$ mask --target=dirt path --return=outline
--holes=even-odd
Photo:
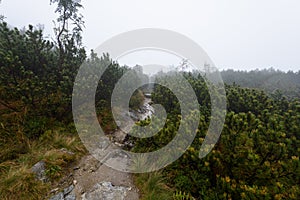
[[[83,157],[73,169],[72,175],[68,176],[73,180],[70,186],[70,181],[63,191],[51,197],[51,200],[139,200],[139,192],[133,183],[132,174],[126,172],[122,172],[109,167],[102,163],[91,155],[87,155]],[[131,128],[134,123],[131,119],[137,120],[145,118],[152,115],[154,111],[150,104],[150,99],[146,98],[143,105],[139,111],[134,113],[132,112],[124,115],[125,122],[122,126],[122,129],[118,129],[108,137],[102,137],[101,141],[99,141],[99,152],[100,157],[105,156],[108,161],[114,162],[114,159],[119,159],[120,163],[117,166],[121,168],[128,166],[128,158],[123,152],[123,154],[118,151],[119,147],[124,147],[127,133]],[[112,141],[115,145],[111,145]],[[133,144],[128,143],[129,146]]]
[[[70,174],[62,179],[59,187],[53,190],[53,193],[58,193],[49,199],[51,200],[139,200],[139,193],[133,182],[133,178],[131,173],[119,171],[107,166],[89,154],[82,157],[79,162],[71,169]],[[125,140],[126,134],[120,130],[116,130],[111,136],[114,140],[111,141],[105,136],[100,139],[99,144],[99,149],[96,149],[102,159],[101,154],[105,156],[105,160],[111,163],[115,162],[115,158],[119,161],[117,166],[124,170],[128,165],[129,161],[127,155],[123,153],[118,146],[123,145]],[[119,145],[112,145],[111,142],[112,142]]]
[[[138,189],[133,185],[132,175],[128,173],[117,171],[101,163],[90,155],[88,155],[83,157],[78,165],[75,169],[74,175],[75,185],[75,190],[76,199],[87,199],[91,200],[95,199],[108,200],[139,200]]]
[[[74,175],[75,185],[74,192],[77,200],[82,200],[129,200],[138,200],[139,198],[138,190],[133,183],[132,174],[126,172],[122,172],[109,167],[102,163],[91,155],[87,155],[82,158],[79,163],[75,168]],[[127,159],[126,155],[119,153],[118,148],[124,146],[125,140],[127,134],[124,132],[128,132],[132,126],[134,122],[129,120],[124,120],[128,122],[122,126],[122,131],[120,128],[110,135],[111,141],[105,138],[100,142],[99,151],[100,155],[108,153],[107,159],[118,159],[122,160],[120,167],[124,165],[124,168],[127,164],[128,159]],[[137,114],[130,113],[137,118],[142,118]],[[108,144],[112,141],[116,146]],[[124,117],[130,118],[130,115]]]

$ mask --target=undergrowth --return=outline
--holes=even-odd
[[[135,184],[139,189],[141,197],[139,198],[142,200],[194,200],[194,198],[188,194],[180,191],[176,191],[172,188],[170,187],[166,184],[167,182],[161,172],[153,172],[155,173],[136,174],[134,177],[134,182]]]
[[[47,130],[37,139],[33,140],[27,139],[20,134],[14,138],[16,140],[7,140],[6,144],[0,143],[7,148],[0,147],[2,150],[0,158],[0,199],[11,200],[44,199],[51,188],[59,179],[63,177],[71,163],[75,161],[85,154],[86,150],[75,132],[75,128],[71,126],[70,127],[64,128],[59,127],[52,130]],[[43,161],[47,164],[45,170],[48,181],[44,182],[37,180],[31,169],[33,165],[39,161]]]

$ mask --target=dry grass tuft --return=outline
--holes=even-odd
[[[43,197],[46,193],[49,187],[49,184],[46,184],[36,180],[34,176],[35,175],[31,173],[29,166],[23,165],[24,166],[15,167],[11,167],[6,174],[1,176],[0,183],[0,195],[1,199],[8,200],[42,199]]]
[[[142,194],[141,200],[158,200],[156,199],[172,200],[173,198],[173,193],[172,189],[168,187],[165,183],[165,181],[161,173],[159,172],[155,172],[153,173],[141,174],[137,174],[135,177],[135,183],[141,192],[141,196]]]
[[[68,167],[72,165],[72,163],[86,153],[86,151],[77,134],[67,132],[66,129],[61,128],[59,129],[46,131],[39,139],[30,141],[31,140],[25,140],[21,137],[17,140],[8,142],[3,146],[1,146],[0,159],[0,199],[7,200],[44,199],[49,191],[51,187],[55,183],[69,171]],[[45,172],[50,182],[44,183],[36,179],[34,174],[30,171],[33,165],[42,160],[46,162],[46,168]]]

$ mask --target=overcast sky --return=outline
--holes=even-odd
[[[83,35],[83,42],[88,49],[95,48],[104,41],[117,34],[139,28],[160,28],[172,30],[185,35],[198,43],[208,54],[219,69],[234,69],[245,70],[267,68],[271,67],[285,71],[292,70],[296,71],[300,70],[300,0],[294,0],[171,0],[109,0],[105,1],[97,0],[82,0],[84,8],[82,12],[85,18],[86,26]],[[6,15],[6,21],[13,26],[22,27],[28,24],[45,24],[45,32],[50,36],[53,32],[53,20],[57,18],[54,13],[55,5],[50,6],[50,0],[2,0],[0,7],[0,14]],[[167,62],[162,64],[176,64]]]

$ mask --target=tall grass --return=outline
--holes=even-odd
[[[5,144],[6,148],[1,147],[2,153],[1,151],[0,174],[0,199],[7,200],[44,199],[49,191],[58,181],[62,177],[67,173],[69,166],[81,156],[87,152],[76,133],[72,130],[68,131],[64,128],[59,127],[54,130],[47,130],[39,139],[33,140],[26,139],[22,140],[17,140],[13,142],[10,141]],[[46,174],[49,181],[45,183],[36,179],[35,175],[31,171],[31,167],[36,163],[42,160],[46,162]],[[26,149],[22,151],[23,147]],[[24,141],[21,144],[20,141]]]
[[[30,166],[26,165],[22,165],[10,166],[10,163],[2,163],[2,166],[6,164],[9,169],[5,173],[1,174],[0,183],[0,198],[3,199],[8,200],[37,199],[41,199],[44,194],[46,194],[47,190],[48,190],[50,185],[41,182],[36,180],[34,174],[32,174],[30,170]]]
[[[135,183],[138,188],[139,188],[141,194],[141,200],[171,200],[173,199],[172,195],[173,193],[171,189],[165,184],[165,180],[160,172],[153,172],[155,173],[139,174],[135,175]]]
[[[156,172],[141,174],[137,174],[134,176],[134,180],[135,184],[139,189],[141,197],[141,200],[195,200],[190,194],[180,191],[176,191],[172,188],[169,187],[166,183],[166,181],[161,171]]]

